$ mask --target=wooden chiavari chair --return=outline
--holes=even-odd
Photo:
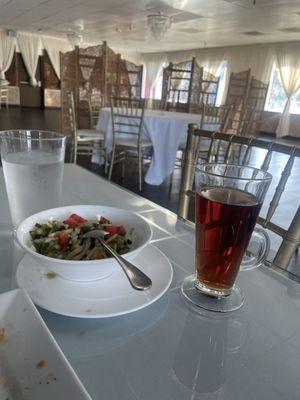
[[[87,156],[96,155],[103,156],[105,163],[106,168],[106,152],[104,146],[104,133],[100,132],[95,129],[77,129],[76,116],[75,111],[74,98],[72,93],[70,91],[69,96],[69,112],[70,126],[72,137],[72,149],[71,154],[73,163],[77,163],[77,155],[89,155]]]
[[[213,106],[202,104],[198,108],[199,114],[202,114],[200,125],[200,129],[212,130],[210,132],[226,132],[228,125],[230,121],[232,111],[233,111],[231,107],[225,106]],[[184,152],[186,143],[181,143],[179,150]],[[210,140],[207,140],[208,145]],[[201,151],[204,149],[200,149]]]
[[[5,105],[7,109],[9,104],[8,92],[8,88],[7,86],[4,86],[0,87],[0,110],[2,107],[2,105]]]
[[[178,211],[178,217],[184,220],[188,219],[190,200],[194,195],[193,189],[195,169],[198,162],[198,150],[202,139],[206,138],[210,139],[211,143],[207,156],[207,161],[212,162],[216,161],[228,163],[233,163],[232,156],[237,155],[235,160],[237,164],[244,165],[250,165],[249,158],[252,150],[256,148],[266,150],[266,154],[260,166],[261,170],[268,171],[274,152],[278,153],[288,155],[288,159],[282,170],[280,178],[269,205],[265,217],[259,216],[257,223],[264,228],[281,237],[282,241],[273,261],[269,265],[283,269],[287,269],[292,258],[300,244],[300,205],[296,204],[297,209],[287,229],[275,223],[272,219],[280,204],[280,200],[284,191],[290,175],[296,158],[300,159],[300,149],[282,144],[269,142],[259,139],[221,133],[213,133],[198,129],[197,125],[191,124],[188,131],[188,137],[184,160]],[[227,143],[227,147],[223,155],[223,159],[219,160],[218,155],[214,153],[215,149],[219,147],[214,145],[219,140]],[[235,152],[234,146],[242,147],[244,151],[240,151]]]
[[[238,134],[244,136],[251,136],[252,129],[252,125],[254,120],[255,114],[255,109],[250,107],[247,107],[244,112],[242,117],[242,121],[240,126]],[[221,132],[225,132],[227,131],[221,130]]]
[[[118,163],[122,163],[122,179],[125,175],[125,165],[127,162],[129,157],[137,159],[139,179],[139,190],[142,191],[142,169],[143,159],[151,152],[152,146],[151,142],[142,139],[142,130],[144,117],[145,103],[143,99],[116,98],[112,97],[111,100],[111,113],[113,133],[113,143],[108,178],[110,181],[113,171],[114,165]]]
[[[227,106],[214,106],[203,104],[202,108],[202,112],[201,127],[212,125],[213,126],[218,126],[218,129],[214,129],[215,131],[226,132],[230,119],[232,111],[232,108]]]

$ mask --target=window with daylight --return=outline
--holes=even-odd
[[[267,111],[278,112],[282,113],[286,102],[287,98],[281,83],[280,74],[278,69],[274,64],[273,71],[271,77],[270,83],[265,109]],[[291,102],[290,113],[300,114],[300,91],[299,89],[295,96],[293,97]]]
[[[162,92],[163,76],[163,67],[162,67],[158,76],[157,77],[152,89],[151,98],[156,99],[161,99]]]
[[[216,101],[216,106],[220,106],[222,103],[224,90],[225,90],[226,79],[227,65],[227,60],[224,60],[221,65],[219,71],[218,76],[220,77],[219,82],[218,91]]]

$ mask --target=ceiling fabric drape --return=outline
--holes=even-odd
[[[15,37],[12,37],[8,36],[6,31],[0,31],[0,78],[1,80],[5,80],[5,73],[9,68],[11,64],[15,50],[16,46],[16,41]]]
[[[41,37],[43,47],[46,50],[49,57],[52,65],[58,78],[60,79],[60,52],[67,52],[73,49],[72,48],[72,47],[68,41],[66,40],[53,37]]]
[[[24,34],[18,34],[18,42],[19,48],[22,54],[23,60],[27,71],[30,77],[30,84],[33,86],[37,86],[37,81],[35,77],[38,61],[39,56],[41,52],[41,47],[42,49],[40,37],[36,35]]]
[[[298,45],[286,47],[284,46],[279,46],[275,49],[276,55],[276,62],[279,72],[282,85],[283,88],[287,97],[286,103],[278,125],[276,131],[278,137],[285,136],[289,134],[290,122],[290,111],[291,101],[293,97],[300,88],[300,46]]]

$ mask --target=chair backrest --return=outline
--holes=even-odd
[[[6,86],[2,86],[0,89],[1,102],[6,102],[7,104],[8,100],[8,87]]]
[[[74,94],[70,91],[69,91],[66,96],[67,102],[67,106],[69,122],[68,122],[70,130],[71,138],[71,162],[75,162],[77,157],[77,147],[78,143],[77,132],[77,125],[75,107]]]
[[[68,113],[70,129],[73,137],[73,134],[75,139],[76,133],[75,135],[77,128],[76,119],[75,108],[74,97],[72,92],[68,92],[67,98],[68,104]]]
[[[232,107],[224,106],[218,106],[220,107],[203,104],[201,107],[202,113],[201,111],[202,116],[200,129],[204,127],[202,126],[209,125],[218,125],[219,127],[218,131],[225,132],[228,126],[230,119],[232,111]]]
[[[5,97],[8,93],[8,87],[6,86],[2,86],[0,87],[1,95],[5,95]]]
[[[272,220],[276,211],[279,212],[279,204],[292,171],[294,163],[296,158],[299,167],[300,155],[300,148],[285,145],[266,141],[254,138],[248,138],[236,135],[230,135],[222,133],[213,133],[201,130],[194,124],[189,125],[187,144],[184,158],[179,202],[178,213],[178,217],[184,219],[188,218],[190,199],[193,195],[194,174],[198,161],[199,147],[201,147],[201,139],[210,139],[211,143],[207,155],[207,161],[213,162],[218,155],[213,153],[223,148],[223,153],[222,160],[216,160],[227,163],[235,163],[241,165],[252,165],[267,172],[276,152],[280,160],[275,167],[277,175],[281,174],[268,207],[265,211],[265,216],[259,216],[258,223],[264,227],[282,238],[280,247],[276,254],[272,265],[286,270],[294,253],[300,245],[300,210],[298,189],[296,185],[290,195],[296,194],[294,204],[290,205],[297,209],[287,229],[277,224]],[[260,150],[255,160],[251,159],[251,153]],[[225,148],[216,144],[220,141],[226,144]],[[262,151],[266,154],[262,157],[261,155]],[[268,196],[272,193],[269,188]],[[259,165],[253,165],[254,161]]]
[[[166,100],[162,99],[161,100],[157,99],[145,99],[145,109],[159,110],[164,111],[166,110],[167,106]]]
[[[189,104],[186,98],[188,97],[187,92],[189,91],[177,89],[172,89],[172,90],[169,97],[166,102],[166,110],[168,111],[179,112],[183,112],[188,113],[189,111]]]
[[[255,114],[255,108],[247,107],[246,107],[244,111],[242,116],[242,120],[240,125],[238,134],[244,136],[253,136],[251,135],[252,129],[252,125],[254,120]]]
[[[97,123],[98,123],[99,115],[100,111],[103,106],[103,99],[101,96],[101,99],[97,99],[97,101],[91,98],[88,101],[89,112],[90,118],[90,129],[96,129]]]
[[[138,146],[141,142],[142,128],[144,116],[145,103],[144,99],[139,99],[121,98],[111,97],[111,111],[113,134],[113,146],[115,142],[119,135],[125,136],[127,135],[136,137]]]

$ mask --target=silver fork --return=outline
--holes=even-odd
[[[85,238],[93,238],[98,240],[110,253],[117,261],[119,263],[127,277],[132,287],[137,290],[147,290],[152,286],[152,282],[150,278],[144,273],[134,265],[122,257],[107,244],[104,239],[108,234],[108,232],[99,230],[95,230],[86,233],[80,237]]]

